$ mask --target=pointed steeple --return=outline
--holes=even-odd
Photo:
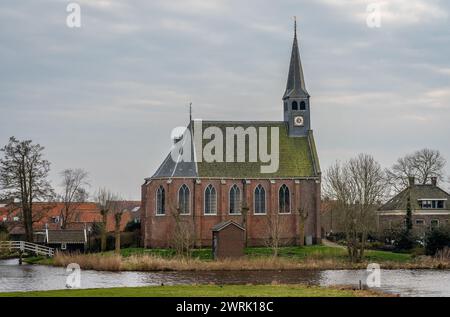
[[[299,51],[297,36],[297,22],[295,18],[294,31],[294,37],[291,56],[290,65],[286,89],[283,99],[295,97],[310,97],[306,89]]]

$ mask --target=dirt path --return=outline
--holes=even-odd
[[[326,239],[322,239],[322,244],[325,246],[337,248],[346,249],[344,246],[338,244],[333,242]]]

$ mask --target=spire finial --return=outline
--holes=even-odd
[[[294,17],[294,36],[296,39],[297,35],[297,19],[295,15]]]

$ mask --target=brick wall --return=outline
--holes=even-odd
[[[431,225],[432,220],[439,220],[439,226],[444,226],[450,224],[450,215],[418,215],[413,213],[412,218],[413,225],[413,229],[418,233],[422,233],[429,229]],[[380,230],[401,228],[405,220],[405,215],[379,215],[378,220]],[[415,220],[423,220],[425,224],[417,224]]]
[[[278,190],[284,184],[288,186],[291,196],[291,214],[280,214],[284,243],[298,244],[299,221],[297,213],[298,206],[308,206],[308,217],[305,227],[305,235],[312,237],[314,242],[320,242],[320,184],[313,180],[274,180],[276,181],[250,179],[244,186],[241,180],[201,179],[200,184],[191,178],[181,179],[175,179],[170,180],[166,179],[153,180],[142,187],[142,201],[143,211],[141,215],[142,223],[142,232],[145,247],[166,247],[170,246],[175,223],[174,219],[171,215],[178,205],[178,190],[184,184],[190,188],[190,214],[180,216],[185,220],[193,223],[196,247],[210,246],[212,237],[211,228],[219,222],[231,219],[241,224],[243,223],[243,215],[229,215],[229,192],[234,183],[241,189],[241,200],[245,197],[249,208],[247,219],[247,241],[249,246],[263,246],[268,238],[268,215],[272,213],[278,213]],[[217,215],[204,215],[204,192],[209,183],[215,187],[217,195]],[[266,215],[258,215],[254,213],[254,190],[259,183],[264,187],[266,194]],[[160,185],[165,189],[166,199],[166,212],[164,216],[156,215],[156,192]]]

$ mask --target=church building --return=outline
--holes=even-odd
[[[220,158],[213,161],[201,158],[202,151],[207,148],[208,138],[201,138],[199,143],[194,137],[174,141],[183,143],[184,148],[189,150],[176,158],[170,153],[151,177],[147,178],[142,186],[142,211],[141,215],[142,239],[145,247],[150,248],[172,247],[179,238],[190,239],[193,246],[200,247],[212,246],[212,228],[225,221],[232,220],[245,228],[246,245],[251,246],[265,246],[276,238],[281,245],[298,245],[302,235],[306,244],[315,244],[321,241],[320,211],[321,193],[321,172],[311,125],[311,109],[310,96],[306,89],[295,26],[295,30],[286,88],[280,106],[283,117],[283,121],[202,121],[200,126],[194,119],[189,122],[186,131],[194,133],[199,129],[202,136],[211,136],[210,131],[223,132],[227,137],[229,129],[236,131],[244,131],[245,135],[240,141],[250,139],[255,132],[261,141],[262,132],[270,132],[268,150],[272,149],[272,155],[278,160],[277,169],[264,171],[261,167],[268,164],[259,149],[257,160],[251,158],[251,146],[244,141],[245,155],[234,162]],[[226,150],[231,150],[234,156],[240,145],[238,141]],[[188,151],[192,160],[184,159]]]

